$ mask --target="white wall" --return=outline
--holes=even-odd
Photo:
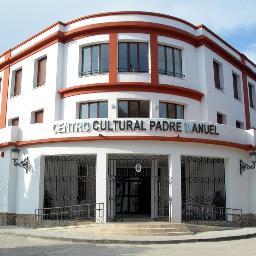
[[[249,209],[249,200],[244,199],[248,198],[249,188],[249,176],[246,174],[240,177],[239,168],[239,158],[243,159],[244,161],[248,161],[248,155],[245,151],[232,149],[227,147],[215,146],[200,144],[169,142],[153,142],[149,141],[145,142],[127,141],[125,143],[122,141],[105,141],[103,142],[92,142],[68,143],[60,143],[56,145],[52,144],[31,148],[24,148],[21,153],[28,154],[31,162],[34,169],[32,173],[26,174],[22,169],[18,170],[17,183],[17,213],[28,213],[33,214],[35,208],[42,207],[39,203],[42,196],[39,192],[38,188],[41,184],[43,176],[40,177],[40,168],[39,168],[41,156],[46,155],[84,154],[99,154],[102,159],[102,154],[121,154],[125,153],[142,154],[161,154],[179,157],[182,155],[187,155],[224,158],[227,163],[225,167],[226,169],[226,186],[227,206],[233,208],[239,208],[243,209],[243,213],[248,213]],[[106,168],[102,168],[96,173],[105,177]],[[250,209],[256,209],[256,201],[250,201]],[[105,188],[103,185],[103,194],[97,196],[103,201],[105,197]],[[98,193],[102,193],[98,190],[97,188]],[[178,170],[172,170],[176,172]],[[243,189],[237,189],[238,187]]]

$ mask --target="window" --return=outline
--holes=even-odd
[[[100,44],[87,46],[82,48],[82,66],[81,75],[86,75],[99,74],[108,73],[109,71],[109,44],[105,43],[104,44]]]
[[[20,95],[21,91],[22,74],[22,69],[18,69],[20,70],[16,70],[14,73],[14,82],[12,96],[16,96]]]
[[[220,124],[225,124],[226,120],[225,115],[220,113],[217,113],[217,123]]]
[[[180,49],[162,45],[158,45],[158,69],[159,73],[176,77],[185,77],[182,73],[182,50]]]
[[[159,117],[162,118],[182,119],[184,119],[184,106],[182,105],[172,103],[168,103],[160,102],[159,109]]]
[[[118,44],[118,71],[121,72],[148,72],[148,43],[128,42],[123,42]]]
[[[32,123],[43,123],[44,110],[38,110],[40,111],[36,111],[32,113]]]
[[[19,118],[17,117],[18,118],[14,118],[9,121],[9,125],[13,126],[17,126],[18,128],[19,124]]]
[[[0,76],[0,92],[1,94],[2,86],[2,78]]]
[[[249,89],[249,94],[250,106],[251,108],[255,108],[255,86],[249,83],[248,85]]]
[[[243,123],[237,120],[236,121],[236,128],[244,129],[242,128],[244,127]]]
[[[36,83],[36,87],[39,87],[45,85],[46,79],[46,69],[47,57],[44,57],[40,59],[37,62],[37,70]]]
[[[108,116],[108,102],[106,101],[99,101],[101,102],[96,102],[80,103],[79,117],[80,119],[95,118],[107,118]]]
[[[240,100],[241,100],[241,91],[240,80],[238,75],[234,73],[232,73],[233,81],[234,97],[235,99]]]
[[[220,90],[223,90],[221,75],[222,68],[221,64],[217,63],[219,62],[213,61],[214,78],[215,88],[216,88]]]
[[[118,103],[118,117],[121,118],[149,118],[149,101],[131,100],[119,100]]]

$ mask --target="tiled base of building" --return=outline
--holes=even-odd
[[[250,227],[254,226],[255,228],[256,224],[256,215],[254,214],[244,214],[240,216],[236,216],[236,218],[233,222],[235,226],[244,227]]]
[[[34,226],[34,218],[35,218],[33,214],[23,214],[5,213],[0,213],[0,224],[1,226],[8,225],[26,226],[30,227],[33,226]]]
[[[8,213],[0,213],[0,225],[16,225],[16,214]]]

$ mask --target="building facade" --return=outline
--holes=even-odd
[[[4,53],[0,57],[0,155],[0,219],[3,224],[27,224],[32,223],[36,212],[38,219],[69,219],[71,215],[81,218],[92,218],[99,222],[130,218],[161,218],[178,222],[201,217],[197,211],[198,206],[209,212],[215,209],[213,218],[217,218],[216,209],[222,210],[221,219],[231,219],[233,214],[228,211],[237,209],[246,215],[256,213],[256,177],[255,170],[247,170],[245,163],[251,165],[250,152],[255,149],[256,137],[256,65],[245,56],[203,25],[196,26],[178,18],[161,14],[141,12],[119,12],[87,16],[66,23],[58,22]],[[18,159],[14,162],[14,156],[19,150]]]

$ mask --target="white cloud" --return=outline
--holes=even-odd
[[[174,8],[169,11],[172,13],[177,14],[177,16],[182,17],[196,24],[200,24],[202,23],[208,26],[213,30],[219,33],[231,33],[242,28],[245,29],[249,29],[256,25],[256,0],[248,0],[244,1],[238,0],[217,0],[213,1],[207,0],[202,1],[200,0],[194,0],[190,1],[182,0],[180,1],[173,1],[172,8]]]
[[[246,56],[255,63],[256,63],[256,43],[254,44],[249,45],[244,51],[243,51]]]
[[[7,1],[1,1],[1,9],[6,10],[13,10],[10,12],[2,12],[0,16],[0,23],[5,25],[1,26],[0,37],[5,39],[0,41],[0,52],[16,44],[49,25],[59,20],[65,21],[82,16],[94,13],[114,11],[127,10],[149,11],[165,13],[171,15],[182,18],[194,24],[204,24],[217,33],[224,36],[242,31],[242,36],[246,36],[244,32],[249,31],[256,26],[256,0],[199,0],[71,0],[46,0],[42,1],[28,0],[11,0]]]

